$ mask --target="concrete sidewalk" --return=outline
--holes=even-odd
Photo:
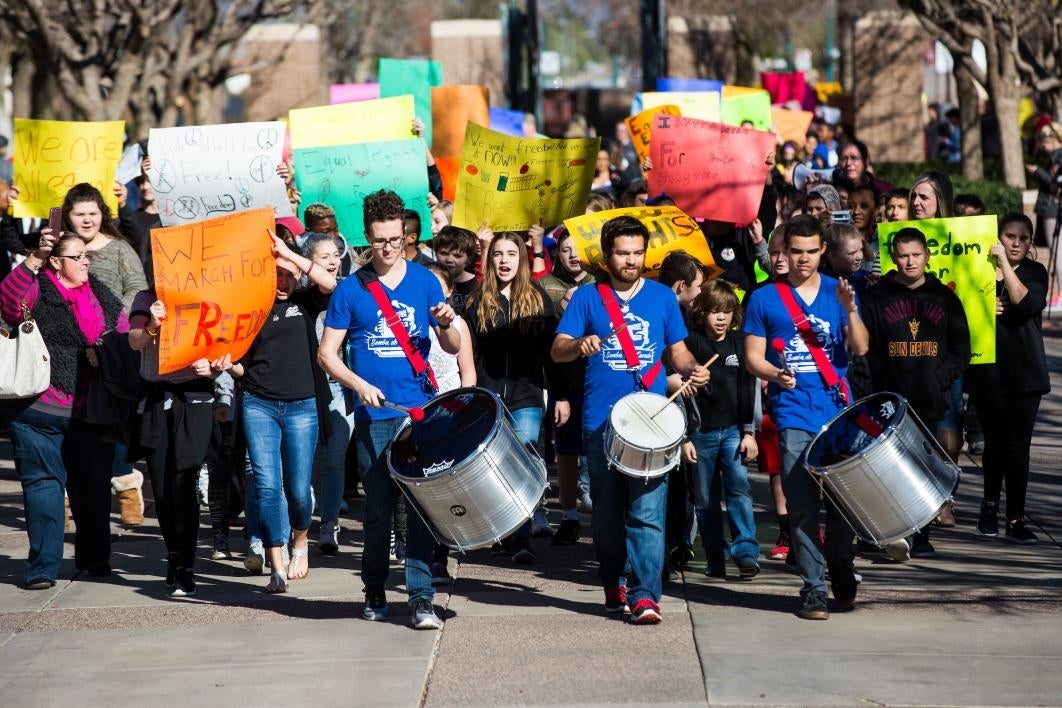
[[[199,595],[192,600],[170,600],[163,582],[164,550],[150,509],[146,524],[131,531],[114,525],[113,564],[117,573],[104,581],[90,581],[65,563],[60,584],[48,591],[24,591],[17,587],[27,549],[20,493],[6,440],[0,440],[0,695],[9,706],[259,705],[474,706],[513,705],[1062,705],[1062,488],[1062,327],[1048,322],[1048,352],[1055,392],[1043,401],[1035,443],[1028,515],[1042,543],[1026,548],[978,536],[973,528],[982,490],[977,458],[965,457],[957,528],[933,531],[938,558],[895,564],[878,553],[856,560],[863,579],[855,611],[812,623],[795,618],[799,580],[779,562],[764,560],[762,574],[751,582],[708,579],[700,556],[679,580],[665,585],[664,624],[636,628],[604,613],[589,540],[562,549],[534,539],[537,564],[517,567],[482,550],[450,563],[457,581],[435,599],[448,618],[442,632],[411,631],[398,584],[388,590],[395,616],[387,623],[361,621],[362,586],[357,576],[361,507],[356,501],[343,523],[341,554],[330,559],[311,552],[311,573],[282,597],[262,594],[267,577],[247,575],[239,560],[213,562],[204,544],[198,560]],[[776,533],[765,477],[753,474],[761,543],[770,546]]]

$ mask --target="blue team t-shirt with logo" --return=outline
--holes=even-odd
[[[359,376],[380,389],[388,401],[407,407],[421,405],[430,397],[421,380],[414,376],[412,367],[391,331],[371,294],[354,275],[341,281],[332,295],[324,323],[326,327],[348,331],[350,368]],[[407,262],[405,275],[396,288],[392,289],[380,283],[408,333],[414,346],[427,361],[431,345],[428,331],[437,324],[429,309],[445,300],[439,281],[431,271],[415,263]],[[355,418],[378,420],[394,418],[404,415],[392,409],[367,407],[359,403],[355,412]]]
[[[781,359],[771,344],[776,337],[784,342],[787,365],[795,372],[797,384],[794,389],[782,389],[777,383],[769,382],[767,391],[772,405],[772,415],[779,429],[797,429],[816,433],[843,407],[834,394],[828,390],[811,354],[793,322],[773,282],[753,291],[749,298],[743,328],[746,334],[766,338],[766,360],[781,369]],[[848,356],[843,328],[848,324],[847,312],[836,296],[837,279],[820,274],[820,287],[813,302],[807,305],[793,289],[794,299],[804,312],[839,377],[843,379],[848,365]]]
[[[687,334],[675,294],[672,290],[654,281],[644,280],[641,288],[630,301],[624,318],[633,340],[643,375],[663,356],[666,347],[684,340]],[[602,343],[601,352],[587,359],[582,427],[597,432],[605,426],[611,408],[619,399],[638,390],[634,375],[628,371],[626,360],[617,338],[613,337]],[[576,289],[556,331],[576,339],[592,333],[604,338],[613,328],[596,286]],[[666,396],[666,375],[662,369],[648,390]]]

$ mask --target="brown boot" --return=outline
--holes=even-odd
[[[119,477],[113,477],[111,481],[113,489],[117,498],[122,524],[131,526],[143,523],[144,502],[141,490],[143,482],[143,475],[138,469],[130,473]]]
[[[941,507],[936,518],[933,523],[939,527],[955,527],[957,523],[954,510],[954,501],[948,500]]]

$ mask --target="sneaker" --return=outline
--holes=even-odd
[[[545,513],[541,511],[535,511],[532,518],[532,524],[530,533],[531,537],[540,538],[550,537],[554,535],[554,531],[550,525],[547,517]]]
[[[449,574],[447,564],[439,562],[433,562],[430,567],[431,573],[431,581],[432,585],[450,585],[453,581],[453,577]]]
[[[201,509],[209,509],[209,497],[208,493],[209,487],[209,473],[208,466],[204,463],[197,474],[197,482],[196,486],[197,498]]]
[[[439,629],[443,626],[443,622],[436,614],[430,600],[422,599],[416,601],[412,607],[412,616],[411,623],[414,629],[423,630],[428,629],[435,630]]]
[[[977,529],[981,535],[992,537],[996,537],[999,535],[998,514],[998,502],[983,501],[982,504]]]
[[[790,536],[786,531],[781,531],[776,544],[769,550],[768,557],[773,560],[782,560],[786,559],[789,553],[790,545]]]
[[[642,598],[636,602],[633,608],[629,619],[630,623],[638,625],[649,625],[661,623],[662,618],[659,605],[653,601],[647,598]]]
[[[396,560],[396,538],[393,529],[390,534],[389,555],[392,560]]]
[[[831,587],[835,602],[841,609],[848,610],[853,608],[859,584],[855,573],[851,563],[842,566],[838,565],[830,567]]]
[[[23,589],[30,590],[41,590],[50,589],[56,585],[56,581],[46,577],[37,577],[28,580],[22,585]]]
[[[401,541],[396,541],[394,545],[394,551],[393,555],[396,561],[401,562],[405,560],[407,554],[406,551],[406,544]]]
[[[907,539],[903,539],[890,543],[885,546],[885,551],[889,558],[897,562],[907,562],[911,557],[911,547]]]
[[[592,513],[593,509],[593,503],[588,491],[582,491],[578,503],[578,508],[585,513]]]
[[[929,539],[928,529],[917,533],[913,536],[913,542],[911,546],[910,554],[912,558],[930,558],[935,557],[936,553],[935,549]]]
[[[219,541],[214,542],[214,547],[211,556],[211,560],[228,560],[233,558],[233,556],[226,541]]]
[[[197,591],[195,578],[193,571],[189,568],[177,568],[175,575],[175,585],[170,593],[170,597],[190,597],[195,596]]]
[[[318,546],[319,550],[323,555],[332,556],[336,554],[339,548],[338,537],[339,526],[337,522],[330,522],[320,526]]]
[[[502,541],[493,543],[490,549],[491,555],[500,556],[511,555],[511,549],[507,538]]]
[[[673,547],[668,557],[670,563],[675,566],[681,568],[687,565],[690,561],[694,560],[695,556],[693,549],[683,545]]]
[[[250,545],[244,561],[244,566],[246,570],[254,574],[261,574],[266,566],[264,548],[261,542],[257,542]]]
[[[956,519],[954,509],[954,504],[952,500],[947,500],[942,506],[938,512],[933,524],[939,527],[950,528],[956,526]]]
[[[721,556],[709,556],[707,561],[705,575],[714,578],[726,578],[726,566],[725,557]]]
[[[176,583],[176,575],[177,565],[175,559],[171,556],[167,561],[167,569],[165,579],[166,586],[171,589],[175,587]]]
[[[1023,520],[1019,520],[1014,522],[1007,522],[1005,536],[1008,541],[1024,545],[1034,545],[1038,543],[1038,537],[1026,527]]]
[[[985,444],[983,440],[976,440],[974,441],[970,441],[968,445],[968,453],[972,456],[980,456],[984,454]]]
[[[577,520],[566,519],[561,521],[561,524],[552,538],[551,545],[560,546],[574,545],[579,541],[581,534],[581,523]]]
[[[513,553],[511,557],[511,561],[516,564],[529,564],[535,562],[536,558],[527,540],[520,541],[518,540],[513,542]]]
[[[371,621],[379,621],[386,620],[389,615],[389,607],[386,598],[385,590],[381,587],[375,586],[366,588],[364,606],[362,614],[363,619]]]
[[[624,585],[610,586],[605,588],[605,610],[609,613],[629,613],[630,609],[627,603],[627,587]]]
[[[808,593],[803,602],[801,609],[797,612],[797,616],[803,619],[812,620],[827,620],[829,616],[826,593],[813,591]]]
[[[734,561],[739,570],[740,578],[747,580],[752,579],[760,573],[760,566],[756,558],[751,555],[743,555],[736,558]]]

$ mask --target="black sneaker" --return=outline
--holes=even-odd
[[[170,593],[170,597],[192,597],[196,595],[197,591],[196,583],[193,571],[189,568],[178,567],[175,573],[175,584]]]
[[[812,620],[827,620],[829,616],[826,593],[822,592],[814,591],[808,593],[803,602],[801,609],[797,612],[797,616],[803,619]]]
[[[751,555],[742,555],[735,559],[735,565],[738,566],[740,578],[747,580],[752,579],[760,573],[760,566],[756,558]]]
[[[511,561],[516,564],[529,564],[535,562],[536,558],[527,540],[515,540],[512,546],[514,551],[511,557]]]
[[[370,586],[365,588],[365,599],[362,616],[365,619],[371,621],[382,621],[387,619],[389,615],[389,609],[384,588],[380,586]]]
[[[998,537],[999,533],[998,516],[998,502],[983,501],[982,503],[977,529],[981,535],[992,537]]]
[[[914,534],[910,552],[911,558],[930,558],[935,557],[936,553],[935,549],[929,539],[929,534],[928,529],[924,529]]]
[[[165,579],[166,586],[172,590],[176,585],[176,575],[177,565],[174,558],[169,558],[167,562],[167,569]]]
[[[692,548],[684,545],[680,545],[672,548],[668,556],[670,563],[677,567],[681,568],[685,566],[695,558],[695,554]]]
[[[858,588],[858,582],[852,566],[849,562],[845,565],[831,565],[829,568],[831,587],[835,602],[840,609],[847,610],[852,609]]]
[[[1006,540],[1023,545],[1034,545],[1038,543],[1038,537],[1026,527],[1023,520],[1019,520],[1014,522],[1008,522],[1006,528]]]
[[[578,520],[564,519],[554,534],[551,541],[551,545],[558,546],[566,546],[578,543],[581,533],[581,525]]]

